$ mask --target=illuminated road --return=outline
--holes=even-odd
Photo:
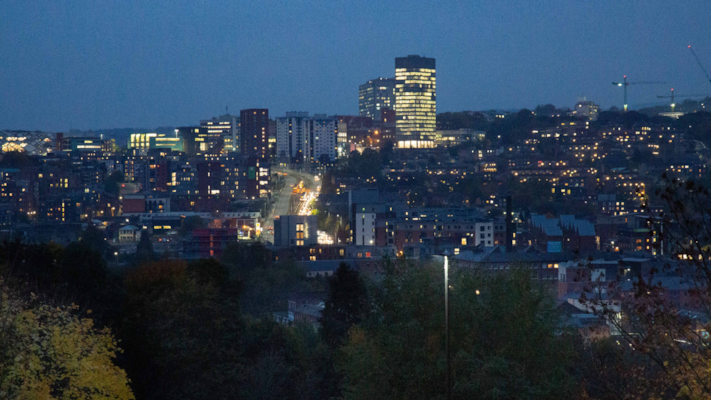
[[[285,178],[285,184],[281,191],[277,194],[277,201],[271,212],[263,222],[262,238],[267,241],[273,243],[273,233],[268,230],[273,227],[274,217],[281,215],[288,215],[292,214],[303,215],[310,215],[312,211],[310,204],[313,200],[317,199],[320,192],[320,185],[311,174],[289,170],[278,170],[287,174]],[[302,181],[304,188],[309,189],[303,196],[304,201],[300,201],[293,210],[289,208],[293,194],[293,187]],[[324,232],[318,231],[319,237],[318,242],[322,244],[333,244],[333,238]],[[295,196],[302,196],[301,193]]]
[[[296,178],[290,174],[285,177],[285,184],[281,191],[277,195],[277,200],[275,205],[272,209],[270,214],[264,219],[262,235],[264,240],[273,243],[273,233],[268,230],[273,227],[274,217],[280,215],[288,215],[290,212],[289,208],[293,187],[297,182]]]

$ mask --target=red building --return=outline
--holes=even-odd
[[[225,248],[230,244],[239,240],[239,230],[231,228],[223,228],[221,229],[201,229],[193,230],[191,237],[187,239],[183,242],[183,255],[185,259],[208,258],[220,258]]]
[[[268,138],[269,120],[268,109],[246,109],[240,111],[240,147],[242,155],[252,156],[260,158],[268,158]]]

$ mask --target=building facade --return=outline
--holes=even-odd
[[[317,223],[317,217],[314,215],[307,216],[289,215],[282,215],[274,218],[274,246],[307,246],[318,244]]]
[[[200,122],[201,128],[206,129],[208,134],[218,134],[222,139],[222,152],[240,152],[240,117],[228,114],[227,114],[207,120],[203,120]]]
[[[395,78],[377,78],[367,82],[359,87],[359,115],[362,117],[369,117],[374,120],[381,120],[381,108],[386,108],[393,109],[395,106]]]
[[[267,139],[269,123],[268,109],[246,109],[240,111],[240,151],[243,155],[264,158],[268,158],[268,143]]]
[[[396,135],[398,148],[430,148],[434,147],[436,127],[436,76],[435,59],[422,57],[414,55],[396,58],[395,96],[396,126]]]
[[[305,164],[312,166],[331,163],[335,161],[337,152],[338,122],[336,118],[327,117],[325,114],[315,114],[313,118],[309,120],[307,143],[306,142],[307,150]]]
[[[45,156],[54,150],[55,144],[53,140],[55,135],[51,133],[39,131],[0,131],[0,151],[4,153],[7,152],[22,152],[31,155]]]
[[[305,148],[309,116],[308,112],[287,112],[285,117],[276,118],[276,155],[278,159],[289,159],[289,162],[302,162],[305,156]]]
[[[339,124],[337,118],[329,117],[325,114],[315,114],[311,117],[305,112],[288,112],[286,117],[277,118],[276,122],[277,138],[277,158],[281,160],[288,158],[288,162],[300,164],[309,168],[326,163],[331,163],[336,159],[337,155]]]
[[[150,133],[135,133],[130,135],[129,143],[128,147],[131,148],[144,150],[155,149],[167,149],[182,152],[184,151],[183,138],[179,137],[169,137],[164,134]]]

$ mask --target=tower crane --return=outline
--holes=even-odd
[[[699,66],[705,75],[705,76],[709,82],[711,82],[711,78],[703,65],[694,51],[691,47],[690,44],[688,47],[696,61]]]
[[[612,82],[613,85],[618,86],[624,87],[624,112],[626,112],[628,108],[627,99],[627,87],[630,85],[653,84],[664,84],[667,82],[651,81],[629,82],[627,82],[627,78],[625,74],[623,77],[623,81],[618,83],[619,82]]]
[[[671,112],[674,112],[675,103],[674,100],[675,96],[674,91],[673,87],[671,90],[671,95],[669,96],[657,96],[657,98],[671,98]],[[678,98],[688,98],[701,97],[705,97],[706,95],[697,94],[693,94],[691,95],[684,95],[676,96]]]

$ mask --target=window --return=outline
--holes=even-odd
[[[467,243],[467,239],[466,238],[462,238],[461,240],[461,244],[464,245],[468,244]]]

